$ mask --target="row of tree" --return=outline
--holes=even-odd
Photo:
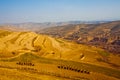
[[[20,65],[24,65],[31,66],[35,66],[33,63],[29,62],[18,62],[15,64]]]
[[[73,71],[83,73],[90,74],[90,72],[86,70],[78,69],[66,66],[61,66],[63,65],[59,66],[56,66],[60,69],[64,69]]]

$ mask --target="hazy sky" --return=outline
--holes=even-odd
[[[0,0],[0,23],[13,23],[30,22],[50,22],[63,21],[80,20],[84,21],[93,20],[120,20],[120,0]]]

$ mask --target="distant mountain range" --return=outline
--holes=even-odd
[[[0,24],[1,28],[5,29],[16,30],[23,30],[27,31],[25,30],[30,31],[39,31],[39,30],[51,27],[61,26],[73,24],[96,24],[109,22],[111,21],[70,21],[66,22],[51,22],[37,23],[32,22],[24,23],[18,23],[14,24],[14,23],[9,24],[11,23],[1,24],[1,26]]]

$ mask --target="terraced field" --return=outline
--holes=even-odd
[[[93,46],[89,46],[78,44],[68,41],[60,39],[50,37],[46,35],[39,35],[35,33],[31,32],[12,32],[1,30],[1,31],[5,33],[5,32],[8,34],[4,35],[0,34],[0,80],[26,80],[119,80],[120,78],[120,60],[119,55],[113,55],[103,50],[104,49],[97,48]]]

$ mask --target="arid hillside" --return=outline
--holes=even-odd
[[[48,58],[57,59],[71,60],[76,61],[80,61],[92,63],[98,63],[99,65],[99,60],[101,60],[105,63],[109,63],[109,61],[112,60],[110,56],[117,57],[117,55],[110,54],[109,52],[103,50],[103,49],[95,47],[96,46],[88,46],[80,44],[75,43],[70,41],[62,40],[64,39],[53,38],[46,35],[40,35],[33,32],[14,32],[10,31],[0,30],[0,57],[2,58],[6,58],[18,56],[22,54],[23,53],[28,52],[33,53],[40,56]],[[118,63],[117,61],[113,63]],[[110,62],[111,63],[112,61]]]
[[[56,80],[64,80],[62,79],[69,80],[76,80],[81,79],[86,80],[90,79],[95,80],[107,79],[111,80],[115,80],[120,79],[119,75],[120,73],[120,57],[118,54],[116,55],[111,54],[108,52],[100,48],[98,48],[94,46],[87,46],[82,44],[78,44],[74,42],[69,41],[62,39],[57,38],[53,38],[47,35],[37,34],[33,32],[16,32],[4,30],[0,30],[0,69],[3,73],[0,72],[1,80],[9,80],[11,77],[11,80],[15,80],[18,76],[18,80],[22,80],[22,75],[26,80],[30,80],[30,78],[33,80],[47,80],[51,79]]]
[[[64,38],[65,39],[74,41],[81,44],[84,44],[96,46],[104,49],[110,52],[115,53],[119,53],[120,55],[120,21],[114,21],[105,23],[91,24],[84,24],[68,25],[55,27],[49,28],[47,28],[43,30],[38,32],[39,33],[50,35],[52,35],[54,37]]]

